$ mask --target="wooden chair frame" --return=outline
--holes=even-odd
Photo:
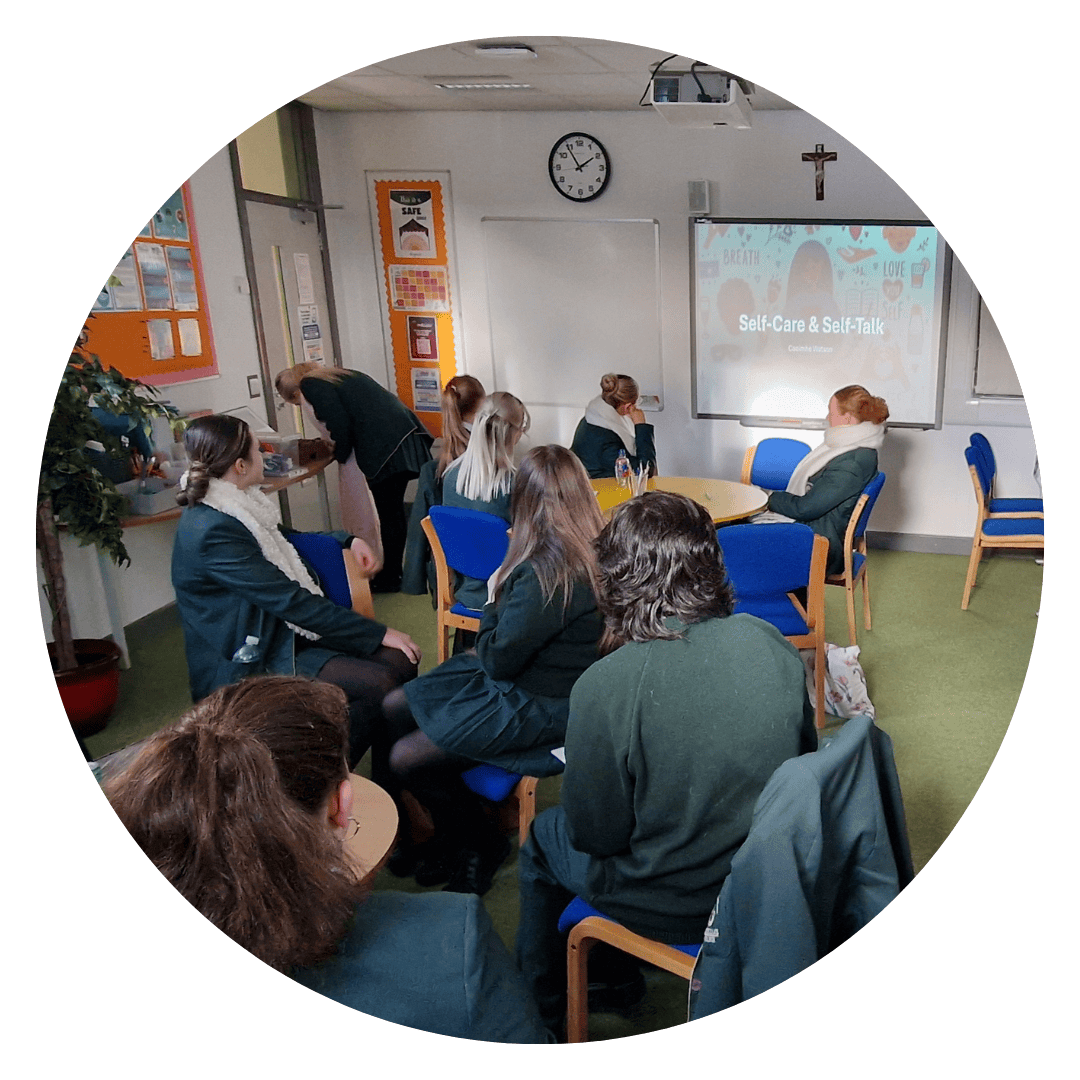
[[[450,629],[455,628],[478,631],[480,623],[480,618],[459,615],[450,610],[455,602],[453,579],[445,554],[430,516],[422,519],[422,527],[428,539],[436,569],[437,587],[436,602],[438,662],[442,663],[450,657]]]
[[[1003,536],[986,535],[982,530],[987,519],[1044,519],[1044,514],[1040,512],[990,512],[975,465],[968,464],[976,496],[978,513],[966,578],[961,608],[967,611],[971,592],[974,586],[983,551],[988,548],[1039,549],[1044,547],[1044,533]]]
[[[815,655],[814,673],[815,691],[815,724],[818,731],[825,726],[824,712],[825,646],[825,571],[828,555],[828,539],[820,534],[815,534],[812,552],[806,604],[805,608],[792,593],[788,593],[789,598],[808,627],[808,633],[803,635],[786,635],[788,641],[799,649],[813,648]]]
[[[862,581],[862,590],[864,623],[866,630],[872,630],[871,619],[870,594],[868,576],[867,544],[865,534],[857,539],[854,534],[863,511],[870,497],[864,493],[859,498],[853,510],[846,529],[844,541],[844,568],[841,574],[826,576],[826,584],[845,588],[850,645],[857,645],[857,639],[854,596],[856,586]],[[855,573],[853,569],[855,553],[864,556],[859,572]]]
[[[431,517],[427,515],[421,524],[430,546],[436,570],[436,614],[438,647],[437,657],[440,664],[450,657],[450,629],[455,628],[478,631],[481,619],[457,614],[449,610],[455,602],[452,575]],[[536,815],[536,792],[538,777],[523,776],[510,794],[498,807],[499,822],[508,828],[507,822],[516,816],[519,842],[523,844],[528,836],[530,824]]]
[[[374,619],[374,606],[369,581],[363,574],[360,566],[355,557],[349,549],[345,548],[342,552],[352,600],[352,610],[357,613],[369,619]]]
[[[683,978],[689,982],[696,962],[696,958],[676,948],[636,934],[617,923],[601,916],[587,916],[570,929],[567,948],[567,1037],[569,1043],[588,1042],[588,956],[594,944],[604,942],[622,951]]]

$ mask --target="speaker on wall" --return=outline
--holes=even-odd
[[[709,191],[708,180],[690,180],[688,186],[689,214],[709,214]]]

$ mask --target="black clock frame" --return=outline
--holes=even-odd
[[[594,200],[604,193],[610,181],[612,169],[610,156],[605,146],[593,135],[579,131],[574,131],[561,136],[553,146],[549,154],[548,163],[549,178],[558,193],[572,202],[579,204]],[[577,197],[568,193],[558,182],[554,171],[555,157],[556,153],[565,142],[575,137],[581,137],[589,140],[597,146],[603,155],[606,165],[605,174],[598,190],[587,196]]]

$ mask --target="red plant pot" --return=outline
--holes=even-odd
[[[119,666],[123,655],[120,649],[112,640],[76,639],[74,643],[78,667],[72,671],[55,673],[56,658],[54,643],[47,643],[60,696],[72,727],[79,735],[85,737],[98,733],[106,727],[119,696]]]

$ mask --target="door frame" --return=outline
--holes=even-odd
[[[245,269],[248,282],[265,409],[269,425],[277,431],[278,425],[263,319],[263,303],[258,294],[256,266],[247,207],[249,202],[261,202],[315,213],[320,245],[321,264],[326,295],[326,319],[336,366],[343,366],[338,327],[330,254],[326,226],[326,211],[342,207],[323,204],[313,110],[309,106],[293,101],[299,123],[301,187],[311,195],[309,199],[293,198],[258,192],[243,187],[238,148],[235,139],[228,146]]]

